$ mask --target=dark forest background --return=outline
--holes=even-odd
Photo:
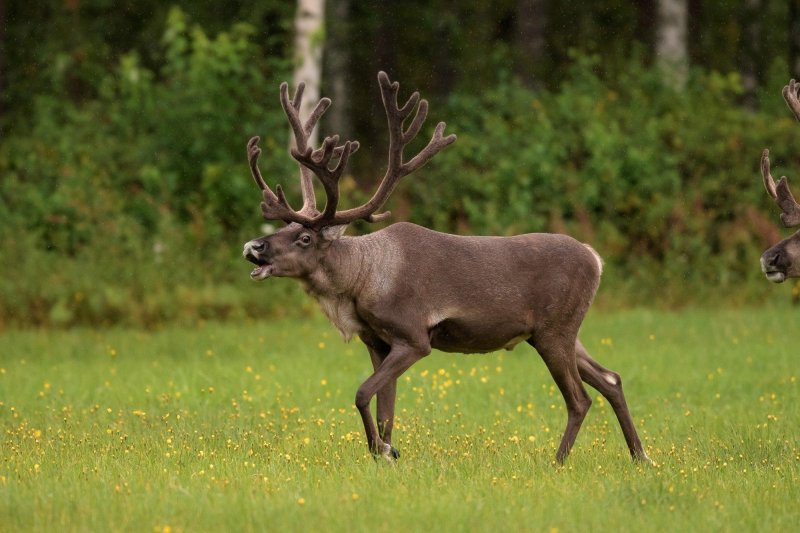
[[[758,255],[781,237],[777,209],[765,195],[757,169],[762,148],[770,147],[774,174],[788,174],[795,191],[800,191],[800,128],[779,95],[789,78],[800,75],[800,2],[673,0],[562,2],[552,0],[327,1],[323,31],[314,36],[323,52],[321,92],[335,100],[322,125],[323,134],[335,132],[363,143],[343,181],[343,204],[354,205],[372,193],[386,156],[386,131],[375,74],[382,69],[401,82],[401,97],[417,89],[432,102],[427,136],[437,120],[445,120],[459,141],[401,184],[390,201],[394,221],[407,220],[448,232],[500,235],[534,231],[566,232],[593,245],[607,260],[599,306],[760,304],[791,299],[798,286],[768,284],[759,271]],[[258,191],[248,173],[244,147],[251,135],[262,136],[262,173],[271,184],[281,183],[296,197],[298,168],[287,153],[288,129],[278,102],[278,84],[293,77],[295,3],[283,0],[217,1],[0,0],[0,326],[136,325],[153,327],[167,322],[260,317],[304,311],[312,307],[291,281],[275,280],[255,286],[240,255],[242,243],[262,232]],[[675,56],[664,36],[683,23]],[[682,10],[682,22],[663,16],[671,8]],[[375,229],[356,223],[351,235]]]

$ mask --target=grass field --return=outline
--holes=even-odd
[[[79,531],[359,531],[420,530],[443,531],[789,531],[800,524],[800,357],[797,332],[800,311],[788,307],[759,310],[659,312],[640,310],[589,315],[581,336],[594,357],[623,376],[629,405],[654,466],[632,464],[610,407],[591,389],[594,403],[565,467],[552,460],[566,420],[563,402],[538,355],[524,344],[512,352],[469,356],[434,353],[401,377],[394,444],[403,454],[396,466],[374,462],[367,452],[360,420],[352,402],[357,386],[370,372],[369,356],[357,341],[346,345],[322,318],[143,332],[126,330],[0,333],[0,530]]]

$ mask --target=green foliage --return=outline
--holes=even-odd
[[[223,317],[232,313],[259,315],[275,307],[273,303],[258,303],[241,287],[234,298],[229,288],[246,281],[246,265],[231,269],[245,237],[257,234],[257,190],[247,175],[244,145],[255,132],[264,134],[262,145],[267,153],[280,147],[281,158],[265,157],[262,166],[266,175],[287,173],[290,162],[284,155],[285,127],[281,114],[263,104],[272,101],[276,61],[268,62],[254,42],[252,27],[240,23],[212,38],[188,22],[183,12],[174,8],[169,14],[163,40],[165,62],[158,71],[143,67],[135,51],[122,57],[114,70],[98,83],[98,97],[78,105],[49,92],[37,95],[29,131],[10,134],[0,149],[0,173],[4,178],[0,197],[0,237],[5,244],[2,259],[5,280],[0,297],[0,322],[54,324],[127,322],[149,324],[172,318]]]

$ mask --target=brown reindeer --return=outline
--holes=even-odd
[[[420,131],[429,105],[415,92],[403,106],[397,104],[399,85],[381,71],[378,78],[389,127],[388,169],[371,199],[359,207],[338,211],[338,183],[349,157],[359,146],[350,140],[338,147],[338,136],[328,137],[317,150],[307,145],[308,136],[331,102],[324,97],[304,123],[298,116],[303,89],[302,83],[290,101],[286,83],[281,85],[281,102],[297,142],[290,154],[300,163],[303,204],[299,210],[292,209],[279,185],[274,193],[264,181],[256,164],[260,154],[257,136],[248,143],[249,168],[263,193],[262,212],[267,220],[282,220],[288,224],[273,234],[246,242],[243,256],[255,265],[250,277],[257,281],[273,276],[297,278],[346,340],[357,334],[367,347],[375,371],[358,389],[354,402],[363,420],[369,450],[377,457],[395,460],[400,453],[391,445],[397,378],[413,364],[429,354],[433,348],[448,352],[471,353],[510,349],[524,340],[539,352],[565,399],[568,422],[556,456],[561,463],[572,447],[591,402],[582,380],[598,390],[612,405],[633,458],[647,460],[627,407],[619,375],[594,361],[576,336],[599,284],[603,262],[592,248],[562,234],[530,234],[507,237],[455,236],[400,222],[359,238],[342,236],[348,224],[359,219],[371,222],[385,219],[390,213],[377,213],[402,177],[414,172],[455,139],[454,135],[443,136],[445,124],[440,121],[426,147],[408,160],[402,151]],[[327,198],[323,211],[317,210],[312,177],[319,178]],[[377,395],[377,424],[370,411],[371,399]]]
[[[768,249],[762,255],[760,261],[762,270],[768,280],[777,283],[781,283],[787,278],[795,278],[800,277],[800,230],[794,234]],[[766,148],[761,155],[761,173],[766,190],[782,211],[780,217],[785,227],[792,227],[800,225],[800,205],[794,198],[788,186],[787,178],[783,176],[776,184],[770,172],[769,152]],[[782,90],[785,101],[797,119],[800,120],[800,84],[793,79]]]

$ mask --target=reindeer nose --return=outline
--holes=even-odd
[[[257,260],[256,256],[259,255],[267,250],[270,245],[266,242],[258,240],[252,240],[245,243],[243,251],[243,255],[247,260],[252,261]]]
[[[780,251],[775,251],[771,253],[765,253],[763,261],[764,262],[764,266],[769,267],[777,267],[781,259],[781,255]]]

